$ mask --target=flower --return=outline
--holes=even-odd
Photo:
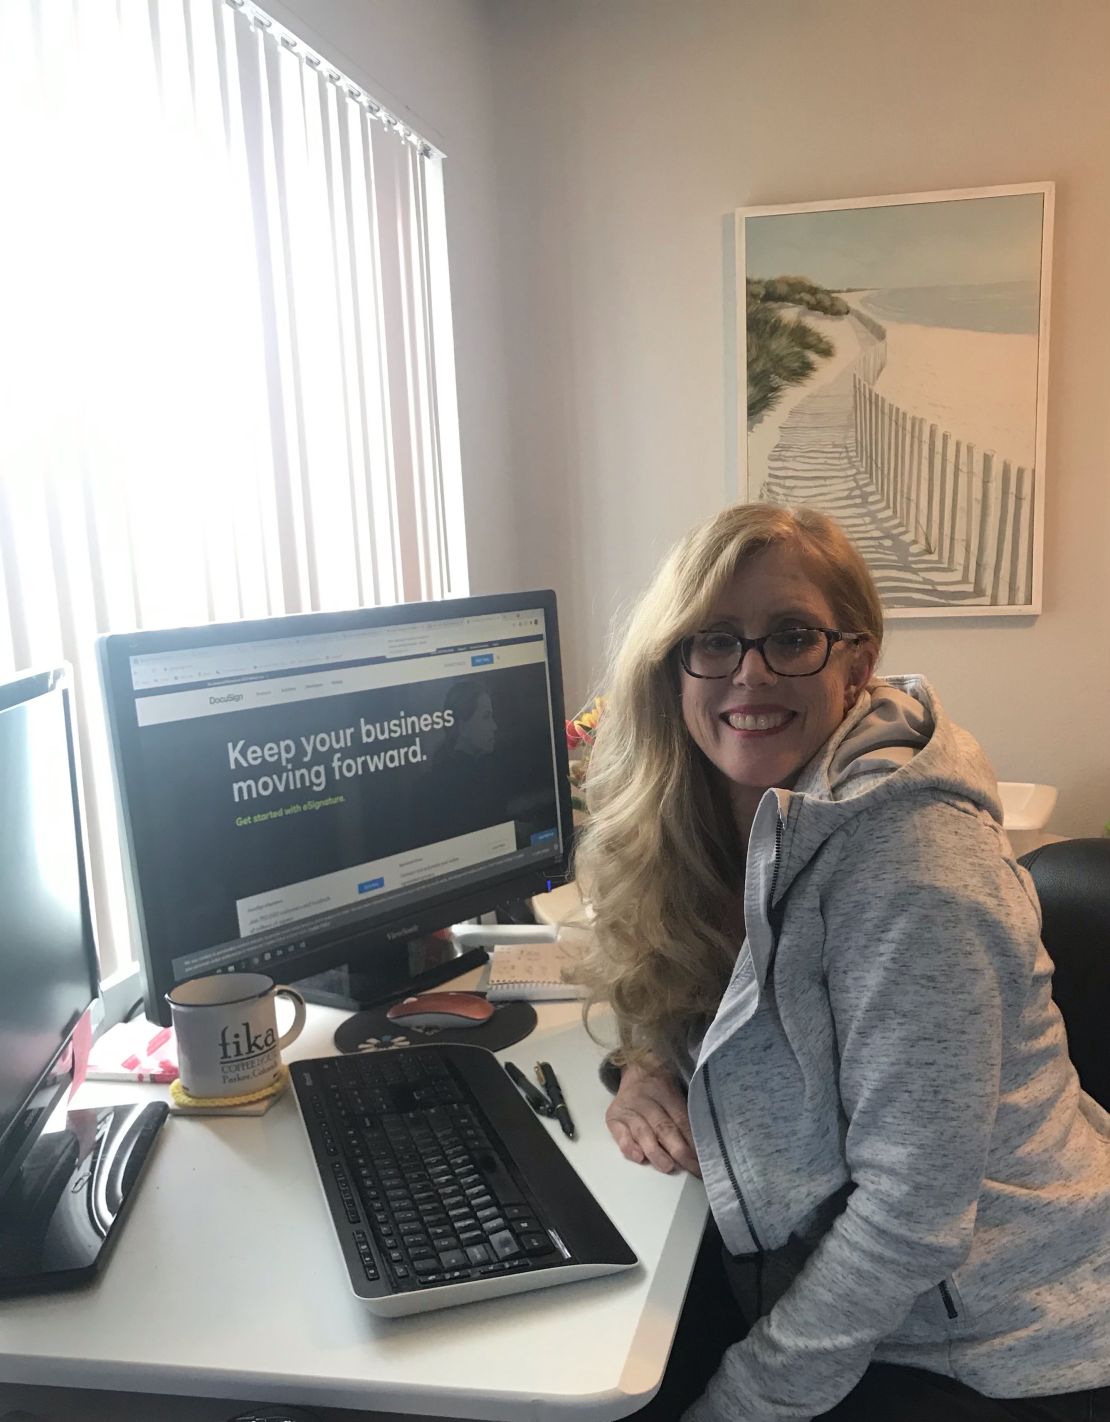
[[[593,741],[603,708],[603,698],[595,697],[592,705],[577,714],[573,719],[566,722],[566,730],[568,749],[574,750],[583,745],[590,746]]]
[[[585,811],[587,807],[583,792],[588,765],[593,743],[604,706],[603,697],[595,697],[591,705],[578,713],[573,719],[567,721],[565,726],[568,750],[572,755],[569,765],[572,805],[576,810]]]

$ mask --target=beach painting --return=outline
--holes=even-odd
[[[1053,184],[1045,183],[736,210],[737,491],[742,499],[815,506],[836,516],[863,552],[880,588],[885,610],[894,617],[1029,615],[1040,611],[1047,361]]]

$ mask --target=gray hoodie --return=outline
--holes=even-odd
[[[690,1080],[689,1115],[711,1208],[729,1252],[767,1258],[773,1306],[726,1355],[706,1394],[685,1413],[686,1422],[767,1422],[822,1413],[846,1395],[873,1359],[932,1369],[999,1398],[1044,1395],[1110,1385],[1110,1117],[1079,1088],[1050,988],[1051,962],[1039,940],[1039,912],[1029,877],[1011,858],[992,771],[976,741],[950,721],[922,678],[898,677],[875,682],[791,790],[768,791],[758,808],[749,843],[745,891],[747,938]]]

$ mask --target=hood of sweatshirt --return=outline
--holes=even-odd
[[[801,772],[793,789],[769,789],[761,801],[752,825],[745,890],[745,914],[756,979],[763,982],[773,942],[769,921],[776,905],[825,841],[852,818],[895,797],[925,792],[943,794],[982,810],[1001,825],[1002,812],[995,773],[976,739],[950,720],[926,679],[915,674],[874,679],[833,735]]]

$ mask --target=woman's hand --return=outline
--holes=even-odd
[[[661,1172],[671,1174],[678,1168],[700,1177],[700,1169],[694,1147],[685,1099],[671,1074],[660,1067],[629,1066],[624,1069],[619,1088],[606,1113],[606,1123],[623,1155],[637,1164],[648,1163]]]

